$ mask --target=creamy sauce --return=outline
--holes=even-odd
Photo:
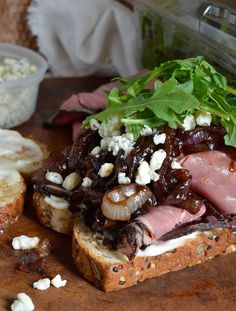
[[[172,249],[178,248],[182,246],[187,242],[194,239],[198,236],[200,232],[198,231],[195,232],[190,234],[182,237],[166,241],[160,242],[158,244],[154,244],[149,246],[144,250],[139,250],[136,256],[140,257],[153,256],[157,256],[169,251],[174,250]]]
[[[51,206],[56,209],[67,209],[69,208],[69,204],[65,199],[61,198],[51,195],[50,196],[46,196],[44,199],[45,202]]]
[[[20,172],[26,170],[31,170],[30,167],[32,164],[41,162],[43,159],[43,153],[39,146],[35,142],[30,139],[25,138],[15,131],[10,130],[0,129],[0,168],[13,168],[19,170]]]
[[[12,169],[13,170],[5,169],[0,169],[0,183],[5,183],[9,185],[14,184],[22,179],[20,175],[17,171]]]

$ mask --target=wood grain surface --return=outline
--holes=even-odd
[[[82,278],[76,270],[71,257],[71,239],[48,229],[38,223],[31,207],[31,195],[30,184],[24,213],[16,224],[0,235],[0,310],[10,310],[10,306],[18,292],[25,292],[31,297],[35,305],[35,310],[55,311],[92,310],[130,311],[135,310],[146,311],[150,310],[173,311],[220,311],[224,310],[231,311],[236,311],[236,253],[231,255],[218,257],[204,264],[180,271],[167,274],[155,279],[150,279],[132,288],[112,293],[106,293],[99,291]],[[92,90],[97,86],[105,81],[104,79],[89,78],[85,79],[45,79],[41,85],[37,110],[33,117],[26,123],[17,129],[25,135],[31,134],[47,143],[54,152],[58,152],[71,142],[71,136],[70,129],[53,129],[47,130],[42,128],[42,121],[44,121],[55,112],[62,101],[74,92]],[[12,238],[21,234],[32,236],[37,236],[41,239],[48,238],[52,244],[53,252],[47,261],[46,276],[53,277],[58,273],[68,281],[66,287],[58,289],[51,287],[43,292],[32,288],[32,283],[43,277],[39,272],[28,273],[20,271],[16,268],[16,264],[23,251],[12,250],[11,243]]]

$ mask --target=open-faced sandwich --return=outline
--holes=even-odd
[[[219,255],[236,251],[236,114],[235,90],[228,86],[225,77],[218,72],[201,57],[191,59],[170,61],[140,77],[129,79],[119,79],[121,87],[112,89],[107,95],[107,106],[105,110],[86,118],[83,124],[84,128],[77,141],[56,159],[51,160],[33,179],[35,186],[34,202],[40,221],[46,225],[60,232],[70,233],[76,218],[73,233],[73,258],[82,275],[98,287],[106,291],[116,290],[134,285],[148,278],[198,264]]]
[[[0,230],[4,229],[9,225],[16,221],[23,210],[26,187],[25,178],[31,177],[42,165],[43,160],[48,157],[49,153],[45,145],[34,141],[31,139],[23,137],[19,132],[11,130],[0,129]]]

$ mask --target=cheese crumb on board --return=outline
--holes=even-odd
[[[61,276],[62,275],[58,274],[51,280],[51,284],[55,287],[57,288],[64,287],[66,285],[67,281],[68,280],[63,280],[62,281]]]
[[[23,293],[18,293],[17,295],[17,299],[15,300],[11,306],[11,310],[14,311],[33,311],[35,308],[32,300],[27,294]]]
[[[13,237],[12,243],[12,247],[16,250],[27,250],[31,249],[36,248],[40,240],[38,237],[29,237],[25,235],[20,235],[22,236],[18,236],[14,238]]]
[[[37,281],[33,283],[33,288],[40,290],[45,290],[49,288],[50,286],[50,279],[48,278],[43,278],[45,279],[40,279]]]

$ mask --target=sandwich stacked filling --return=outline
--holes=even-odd
[[[236,207],[236,149],[236,121],[235,90],[228,86],[226,79],[201,57],[193,59],[171,61],[163,64],[144,76],[130,79],[119,79],[122,86],[111,90],[107,96],[107,106],[105,110],[86,118],[83,124],[84,128],[75,143],[59,156],[51,160],[33,179],[36,193],[40,193],[46,202],[59,207],[68,208],[73,219],[73,213],[78,214],[80,218],[101,240],[103,245],[113,250],[118,250],[130,258],[136,256],[151,245],[157,245],[162,242],[196,232],[220,228],[233,228],[235,223]]]
[[[36,174],[33,180],[35,184],[35,190],[43,195],[47,203],[52,197],[58,206],[63,203],[63,208],[68,207],[71,213],[78,213],[85,224],[95,233],[99,234],[102,238],[102,243],[112,249],[119,250],[129,257],[133,256],[150,245],[197,231],[228,227],[232,226],[236,198],[234,188],[236,184],[235,161],[233,156],[226,152],[223,139],[225,132],[222,127],[210,126],[199,126],[189,131],[179,128],[175,130],[168,127],[153,129],[145,127],[142,134],[136,141],[131,138],[128,143],[129,147],[125,148],[122,144],[115,149],[110,148],[111,142],[127,135],[124,128],[115,129],[117,135],[102,137],[99,132],[100,127],[111,127],[112,120],[106,124],[102,124],[96,129],[86,129],[80,136],[77,141],[62,154],[59,159],[54,159],[45,166],[43,170]],[[110,142],[102,148],[104,139]],[[222,188],[224,182],[223,196],[219,194]],[[66,181],[71,178],[70,188]]]

